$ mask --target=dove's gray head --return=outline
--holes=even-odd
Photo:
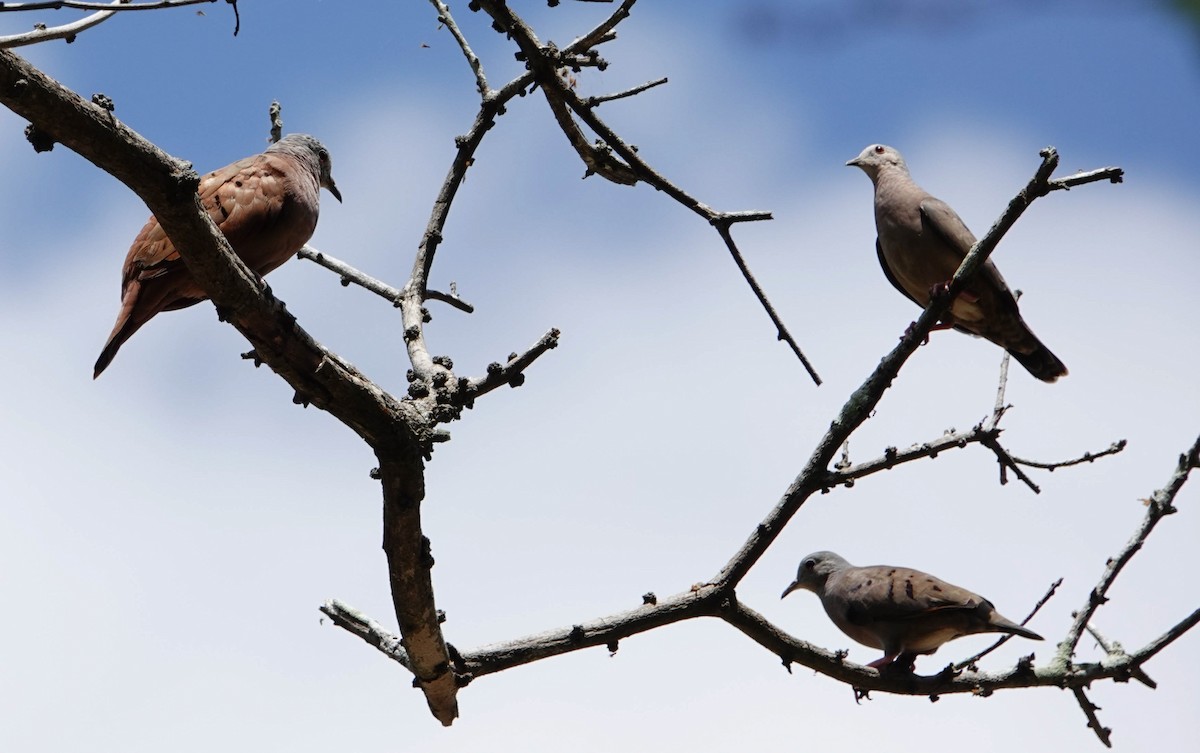
[[[327,189],[341,203],[342,197],[331,175],[331,158],[329,152],[320,141],[308,134],[289,134],[267,148],[267,153],[284,153],[309,166],[318,177],[319,185]]]
[[[881,170],[891,167],[897,167],[906,172],[907,168],[905,161],[898,151],[892,147],[880,144],[874,144],[865,148],[857,157],[846,162],[846,166],[855,166],[861,168],[874,182]]]
[[[792,592],[800,589],[809,590],[820,595],[824,590],[827,580],[833,573],[852,566],[844,559],[835,553],[828,551],[819,551],[808,555],[803,558],[799,566],[796,578],[784,591],[780,598],[785,597]]]

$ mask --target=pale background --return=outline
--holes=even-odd
[[[563,344],[530,369],[526,386],[481,399],[430,463],[424,518],[448,640],[465,649],[632,608],[649,589],[666,596],[715,574],[784,490],[839,407],[919,311],[887,284],[874,259],[869,180],[842,163],[877,140],[902,149],[917,180],[982,233],[1032,174],[1047,143],[1062,152],[1060,173],[1119,164],[1128,182],[1092,185],[1039,200],[998,248],[996,258],[1035,330],[1072,369],[1068,379],[1045,386],[1014,366],[1004,440],[1016,455],[1057,461],[1128,438],[1125,454],[1036,478],[1044,493],[998,483],[994,457],[977,447],[900,468],[811,501],[737,591],[740,599],[797,635],[865,662],[878,656],[838,633],[809,593],[777,599],[803,553],[829,547],[860,564],[909,564],[982,592],[1018,620],[1057,576],[1066,583],[1032,625],[1049,643],[1015,641],[984,664],[999,669],[1030,649],[1046,659],[1105,564],[1124,542],[1198,430],[1200,35],[1159,3],[983,4],[965,15],[958,3],[772,2],[641,3],[603,52],[612,68],[579,76],[581,92],[597,95],[667,75],[671,84],[600,110],[660,171],[715,208],[772,210],[775,221],[735,229],[750,264],[827,383],[816,389],[774,333],[713,231],[659,193],[587,179],[538,94],[515,101],[487,138],[453,210],[432,278],[478,306],[471,317],[434,303],[428,342],[469,375],[559,326]],[[117,311],[120,261],[147,213],[134,194],[63,147],[35,156],[9,111],[0,112],[0,391],[0,596],[0,751],[360,750],[365,751],[858,750],[883,743],[890,750],[1101,749],[1069,692],[1047,689],[929,700],[881,695],[855,706],[849,688],[779,660],[714,619],[678,624],[624,641],[615,658],[596,648],[477,680],[460,695],[462,718],[449,730],[435,723],[406,671],[326,621],[316,607],[336,596],[392,626],[372,454],[350,431],[316,409],[300,410],[283,381],[238,359],[248,344],[206,304],[159,317],[136,335],[98,382],[90,371]],[[65,43],[24,50],[33,62],[77,92],[112,96],[120,119],[170,152],[211,170],[264,147],[270,99],[282,100],[287,131],[313,132],[330,147],[345,205],[326,199],[314,245],[396,285],[403,283],[457,135],[467,131],[478,101],[470,69],[426,3],[262,2],[242,1],[239,38],[227,6],[127,15]],[[991,409],[1000,350],[981,340],[940,332],[910,362],[851,447],[856,461],[976,423]],[[1195,479],[1097,613],[1095,626],[1133,650],[1200,605],[1200,496]],[[269,281],[314,336],[399,394],[407,365],[395,310],[310,263],[290,262]],[[1160,689],[1105,683],[1091,691],[1119,750],[1185,750],[1195,743],[1200,634],[1185,636],[1146,667]],[[518,3],[542,38],[565,44],[609,11],[609,5]],[[452,6],[498,87],[517,72],[512,46],[460,2]],[[964,639],[917,663],[929,673],[987,643]],[[4,34],[67,15],[0,15]]]

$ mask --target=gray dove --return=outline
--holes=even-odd
[[[875,190],[876,249],[880,263],[888,279],[900,292],[923,308],[929,305],[934,290],[947,284],[977,239],[950,206],[921,189],[911,178],[903,157],[892,147],[877,144],[866,147],[860,155],[845,164],[860,168],[872,179]],[[994,264],[989,259],[953,303],[947,316],[937,328],[952,327],[984,338],[1005,349],[1038,379],[1051,383],[1068,373],[1067,368],[1032,332],[1020,315],[1017,301]]]
[[[201,202],[240,258],[258,275],[265,275],[287,261],[311,238],[318,220],[320,188],[325,187],[340,202],[341,196],[331,175],[331,161],[328,151],[317,139],[305,134],[292,134],[271,145],[264,153],[243,159],[203,176],[197,189]],[[116,323],[96,363],[94,379],[108,366],[123,343],[159,312],[185,308],[208,298],[195,282],[173,244],[155,218],[151,217],[134,240],[123,265],[121,306]]]
[[[801,588],[816,593],[829,617],[847,636],[864,645],[883,650],[884,656],[866,665],[879,669],[892,665],[911,670],[916,655],[932,654],[943,644],[957,637],[981,633],[1008,633],[1035,640],[1044,640],[1041,636],[1009,620],[998,613],[991,602],[979,595],[917,570],[883,565],[855,567],[834,552],[820,551],[806,556],[800,564],[796,578],[784,591],[781,598]]]

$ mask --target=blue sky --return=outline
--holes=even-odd
[[[1088,186],[1037,201],[995,253],[1033,328],[1070,367],[1071,376],[1049,387],[1013,371],[1004,439],[1017,455],[1055,461],[1129,438],[1125,454],[1038,478],[1044,493],[997,484],[994,459],[975,448],[895,470],[810,502],[738,590],[738,597],[799,637],[870,662],[876,654],[838,633],[809,594],[777,599],[803,553],[828,547],[856,562],[914,565],[981,592],[1017,618],[1061,575],[1065,586],[1034,622],[1045,658],[1088,591],[1198,431],[1200,185],[1191,148],[1200,116],[1200,36],[1158,3],[979,4],[964,18],[954,3],[778,3],[640,3],[604,53],[611,68],[578,76],[584,93],[604,93],[668,75],[671,84],[600,110],[655,166],[702,201],[722,209],[771,209],[776,220],[736,230],[749,263],[825,380],[815,389],[774,333],[709,227],[651,190],[588,181],[538,95],[517,100],[487,138],[453,211],[432,279],[478,306],[471,317],[435,305],[429,342],[468,375],[559,326],[564,342],[529,371],[527,385],[482,399],[430,462],[424,516],[449,640],[465,648],[630,609],[645,591],[672,594],[714,574],[788,486],[832,415],[918,312],[885,281],[874,259],[869,180],[842,164],[873,141],[902,149],[916,179],[982,233],[1035,170],[1045,144],[1061,151],[1061,173],[1113,164],[1127,169],[1125,184]],[[353,434],[322,412],[293,407],[286,384],[236,357],[247,345],[205,305],[157,317],[131,340],[99,381],[90,369],[116,314],[121,260],[147,213],[135,195],[64,148],[36,156],[21,137],[22,121],[3,110],[0,122],[0,332],[10,365],[0,376],[0,588],[11,608],[0,640],[0,749],[130,751],[253,748],[464,751],[662,749],[859,750],[884,738],[894,751],[928,751],[932,734],[990,752],[1024,746],[1099,749],[1070,694],[1045,689],[939,701],[881,696],[858,707],[845,687],[798,669],[793,675],[731,628],[709,620],[682,624],[624,641],[616,657],[590,650],[478,680],[461,695],[462,718],[448,731],[435,724],[402,670],[321,619],[316,607],[335,596],[391,623],[372,455]],[[122,121],[203,172],[263,148],[270,99],[282,100],[286,130],[312,132],[329,146],[345,205],[326,200],[314,245],[396,285],[403,283],[437,188],[478,101],[468,66],[426,3],[243,2],[240,36],[225,5],[117,17],[76,40],[20,51],[74,91],[109,95]],[[913,358],[850,448],[856,461],[974,424],[991,409],[999,351],[984,341],[941,332]],[[1189,485],[1094,622],[1107,635],[1135,649],[1200,605],[1195,566],[1200,495]],[[270,276],[272,288],[317,338],[398,394],[407,364],[394,310],[309,263],[291,262]],[[1104,684],[1091,694],[1121,749],[1183,749],[1191,744],[1200,640],[1187,635],[1146,667],[1161,687]],[[608,10],[601,4],[517,4],[543,38],[566,43]],[[498,87],[519,70],[510,45],[461,3],[451,6]],[[987,643],[964,638],[917,665],[931,672]],[[59,16],[0,15],[0,35]],[[1032,646],[1008,644],[988,666],[1003,667]]]

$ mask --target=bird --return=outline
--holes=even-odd
[[[828,616],[843,633],[861,644],[884,651],[884,656],[866,665],[881,671],[891,666],[912,671],[916,655],[932,654],[943,644],[958,637],[982,633],[1005,633],[1041,641],[1042,636],[1000,615],[990,601],[975,593],[915,569],[882,565],[856,567],[831,551],[819,551],[805,556],[799,566],[796,578],[783,592],[781,599],[798,590],[810,590],[818,596]]]
[[[940,288],[942,292],[976,240],[958,214],[946,203],[928,194],[913,181],[905,161],[896,148],[874,143],[845,164],[862,169],[873,182],[877,256],[889,283],[924,309]],[[1006,350],[1035,377],[1048,383],[1068,374],[1066,366],[1036,337],[1021,317],[1016,299],[993,262],[988,259],[956,298],[937,329],[953,328],[984,338]]]
[[[339,202],[343,200],[332,176],[330,152],[315,138],[306,134],[289,134],[271,145],[265,152],[239,160],[204,176],[197,187],[201,203],[239,257],[258,275],[265,275],[291,258],[311,237],[318,221],[320,188],[326,188]],[[195,282],[175,247],[155,217],[151,216],[134,240],[126,256],[122,271],[121,304],[117,319],[95,365],[93,379],[99,376],[110,364],[120,347],[143,325],[160,312],[185,308],[208,298],[201,287]]]

